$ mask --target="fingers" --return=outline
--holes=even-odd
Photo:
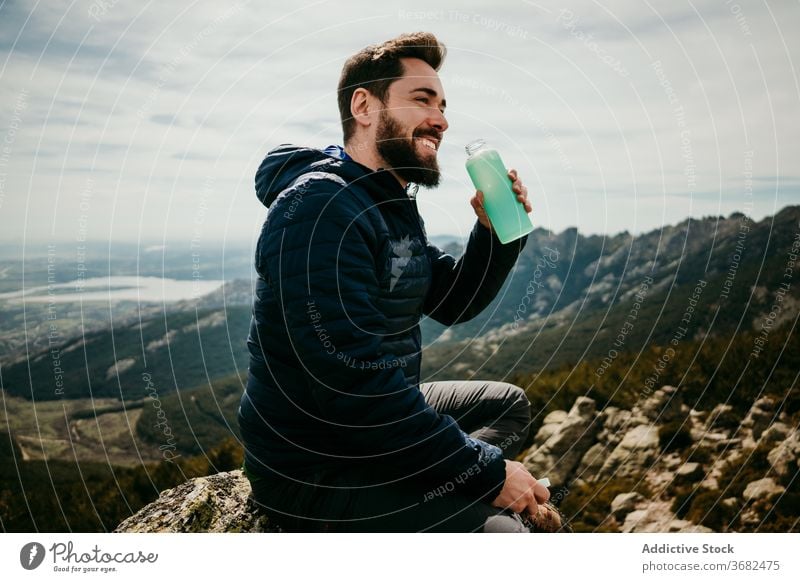
[[[513,511],[520,514],[529,513],[535,516],[538,509],[538,503],[531,490],[527,490],[516,498],[508,507]]]
[[[549,490],[540,483],[537,482],[533,489],[533,494],[537,502],[541,504],[545,503],[549,500],[550,496]]]
[[[512,182],[512,189],[517,195],[517,200],[524,205],[526,212],[530,213],[532,210],[532,206],[528,199],[528,192],[527,188],[518,177],[518,172],[514,169],[508,170],[508,175]]]
[[[536,499],[534,495],[531,495],[529,502],[527,506],[524,510],[528,512],[530,515],[535,516],[539,513],[539,506]]]

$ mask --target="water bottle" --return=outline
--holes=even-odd
[[[523,204],[517,200],[517,194],[512,189],[512,182],[507,174],[507,170],[497,151],[487,146],[485,140],[477,139],[466,146],[467,155],[466,168],[476,189],[484,193],[484,209],[499,240],[505,244],[520,238],[533,230],[533,225]]]

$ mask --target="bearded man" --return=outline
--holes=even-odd
[[[252,498],[286,531],[437,531],[456,532],[529,531],[520,515],[535,515],[550,493],[515,459],[525,441],[530,422],[529,403],[521,387],[498,381],[420,382],[421,340],[419,321],[423,315],[449,326],[475,318],[497,295],[525,244],[528,236],[503,245],[493,231],[483,207],[483,193],[476,191],[470,202],[477,216],[464,252],[458,260],[429,243],[414,195],[418,185],[434,189],[441,179],[437,158],[447,126],[445,93],[437,73],[447,52],[431,33],[413,33],[365,48],[345,61],[337,90],[343,132],[343,146],[333,145],[322,150],[283,144],[269,152],[255,175],[256,193],[268,211],[254,258],[258,276],[249,342],[250,364],[238,415],[245,451],[244,471],[252,483]],[[513,169],[508,172],[519,201],[531,212],[526,189]]]

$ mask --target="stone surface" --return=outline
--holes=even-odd
[[[757,441],[765,429],[772,423],[775,416],[776,403],[772,397],[766,396],[756,400],[743,420],[741,424],[742,428],[747,429],[751,432],[753,439]]]
[[[644,498],[639,492],[630,492],[617,495],[611,504],[611,515],[620,521],[624,521],[625,517],[630,513],[635,510],[638,503],[644,500]]]
[[[772,468],[778,476],[785,477],[799,470],[800,470],[800,432],[794,430],[784,441],[776,446],[768,453],[767,458]]]
[[[653,425],[639,425],[629,431],[604,463],[599,474],[599,478],[621,478],[636,475],[649,468],[658,455],[659,451],[659,445],[658,428]]]
[[[684,533],[695,532],[709,533],[713,531],[708,528],[696,525],[686,520],[677,519],[670,509],[669,501],[654,501],[649,503],[644,507],[628,514],[621,528],[623,532],[647,533],[662,532],[680,532]]]
[[[738,428],[739,424],[739,419],[733,410],[733,406],[726,404],[718,404],[709,414],[706,419],[705,426],[705,430],[725,433],[725,438],[728,436],[731,430]]]
[[[682,400],[678,391],[675,387],[669,386],[663,386],[647,398],[639,407],[639,412],[651,422],[665,424],[679,418],[683,417],[681,412]]]
[[[693,462],[689,462],[679,466],[675,472],[675,481],[681,484],[693,483],[702,479],[705,475],[703,468],[699,463]]]
[[[566,483],[571,474],[593,442],[598,429],[597,416],[595,401],[587,397],[578,397],[567,416],[558,426],[557,430],[540,447],[532,447],[530,452],[523,461],[526,467],[535,475],[545,475],[549,477],[553,485],[561,485]]]
[[[543,422],[533,441],[533,446],[541,446],[556,432],[561,424],[566,420],[568,413],[562,410],[558,410],[550,413],[546,416]]]
[[[248,497],[251,490],[250,483],[241,471],[237,470],[191,480],[175,488],[162,492],[158,499],[124,521],[116,528],[115,532],[208,532],[213,533],[236,532],[279,532],[279,528],[270,525],[269,520]]]
[[[776,422],[771,425],[762,432],[757,445],[773,445],[782,443],[788,438],[791,433],[791,430],[789,426],[781,422]]]
[[[771,478],[764,478],[759,480],[748,483],[743,494],[744,499],[751,501],[761,499],[769,499],[782,494],[785,490],[785,488],[775,483],[775,481]]]

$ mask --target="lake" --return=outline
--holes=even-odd
[[[19,302],[53,303],[103,301],[133,301],[141,303],[168,303],[197,298],[217,290],[225,283],[221,280],[180,280],[156,277],[118,276],[79,279],[71,282],[32,287],[25,290],[6,293],[0,293],[0,300]]]

